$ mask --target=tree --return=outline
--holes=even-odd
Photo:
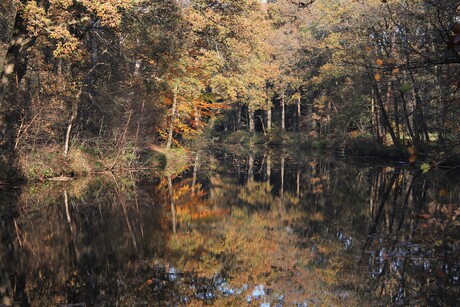
[[[119,29],[121,21],[121,10],[128,9],[132,6],[133,2],[128,0],[116,1],[80,1],[76,4],[72,1],[45,1],[26,0],[22,1],[9,1],[4,4],[7,13],[4,24],[6,31],[5,39],[9,38],[13,31],[15,36],[10,41],[6,55],[3,48],[1,56],[2,64],[2,83],[0,89],[0,111],[2,131],[5,131],[2,143],[9,144],[11,150],[15,142],[17,121],[21,116],[17,101],[18,92],[24,78],[28,72],[29,64],[29,58],[36,60],[35,65],[56,65],[59,76],[63,73],[63,69],[68,68],[64,73],[72,78],[76,85],[71,89],[72,93],[71,113],[66,135],[66,144],[64,152],[67,153],[70,133],[78,112],[78,104],[82,90],[85,85],[85,72],[72,73],[70,68],[79,64],[86,58],[84,43],[88,33],[95,27],[101,27],[115,30]],[[15,20],[14,29],[11,20]],[[9,122],[4,119],[9,117]]]

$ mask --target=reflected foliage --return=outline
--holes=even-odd
[[[431,172],[427,174],[398,165],[344,161],[331,157],[297,159],[299,152],[256,152],[240,156],[222,150],[212,155],[200,153],[188,170],[180,174],[169,174],[152,182],[133,178],[104,177],[68,184],[26,186],[16,193],[1,195],[1,296],[5,306],[16,302],[23,305],[107,304],[138,305],[197,305],[208,303],[235,305],[246,303],[258,306],[262,303],[287,306],[297,303],[332,305],[453,305],[459,295],[459,199],[458,179]]]

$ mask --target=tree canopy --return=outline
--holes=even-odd
[[[209,122],[215,125],[215,129],[234,130],[247,129],[251,132],[289,131],[308,138],[326,137],[340,140],[360,136],[380,144],[401,148],[413,146],[418,152],[435,148],[439,153],[458,148],[459,54],[459,1],[347,0],[300,1],[282,0],[276,1],[236,0],[214,1],[203,0],[183,1],[156,0],[66,1],[11,0],[2,2],[0,60],[1,75],[0,102],[0,128],[3,162],[34,149],[52,146],[65,154],[81,145],[108,149],[134,147],[134,152],[164,141],[167,147],[178,146],[198,135]]]

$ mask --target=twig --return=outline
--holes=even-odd
[[[128,129],[132,114],[132,109],[129,114],[129,116],[127,122],[125,126],[125,129],[123,133],[119,148],[117,155],[114,161],[109,169],[111,171],[113,170],[121,153],[122,149],[122,147],[124,144],[126,134]]]

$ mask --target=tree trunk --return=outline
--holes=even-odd
[[[196,105],[194,105],[194,119],[195,129],[197,130],[199,129],[200,115],[198,108],[198,106]]]
[[[403,111],[406,124],[407,128],[407,130],[411,139],[417,147],[419,142],[419,141],[412,128],[412,126],[410,122],[410,118],[409,117],[410,115],[407,109],[407,102],[405,98],[404,93],[401,93],[400,96],[401,98]]]
[[[398,105],[399,105],[396,93],[395,92],[395,83],[396,82],[392,81],[390,83],[390,90],[388,91],[388,95],[393,99],[394,117],[395,132],[398,138],[400,138],[400,134],[399,117],[399,110]]]
[[[16,124],[13,120],[17,117],[15,113],[18,112],[17,96],[18,86],[26,72],[27,66],[27,56],[25,52],[35,41],[35,39],[25,39],[25,29],[22,17],[17,11],[17,6],[16,1],[11,0],[3,1],[0,5],[0,103],[0,147],[4,148],[6,152],[13,153],[14,140],[16,136],[15,128]]]
[[[267,131],[270,131],[272,127],[272,111],[271,106],[267,111],[266,109],[267,123]]]
[[[175,234],[176,232],[177,218],[176,214],[176,210],[174,202],[174,196],[172,180],[171,175],[169,175],[167,176],[168,184],[168,188],[170,205],[172,217],[172,223],[173,233]]]
[[[136,59],[134,67],[134,76],[139,76],[141,71],[142,65],[142,59]]]
[[[411,78],[413,92],[415,100],[415,109],[414,116],[415,114],[414,126],[415,134],[416,132],[418,138],[420,139],[419,135],[423,135],[426,141],[426,142],[430,142],[429,135],[424,116],[423,103],[419,92],[418,85],[412,72],[409,72],[410,80]]]
[[[75,100],[77,101],[73,101],[72,104],[72,112],[71,117],[69,121],[66,133],[65,143],[64,152],[64,156],[66,156],[68,155],[70,139],[71,131],[75,122],[77,118],[78,113],[78,109],[79,97],[76,97]]]
[[[199,153],[197,151],[195,158],[193,172],[192,187],[191,185],[192,190],[192,194],[195,195],[196,193],[195,188],[197,180],[198,168],[199,157]]]
[[[248,107],[249,126],[249,132],[254,133],[255,131],[255,111],[250,107]]]
[[[0,17],[0,75],[3,75],[5,61],[8,51],[13,33],[15,21],[15,17],[17,13],[16,1],[12,0],[2,0],[3,3],[0,4],[0,12],[1,10]]]
[[[177,101],[177,85],[176,85],[173,90],[173,105],[172,105],[170,121],[169,126],[168,138],[166,146],[167,149],[170,149],[172,144],[174,127],[174,123],[176,115]]]
[[[300,131],[301,123],[301,99],[300,94],[297,100],[297,131]]]
[[[297,198],[300,198],[300,176],[301,174],[300,167],[298,167],[296,175],[296,194]]]
[[[316,127],[316,123],[314,119],[313,118],[313,102],[309,103],[307,103],[307,128],[306,126],[307,131],[313,131]]]
[[[270,182],[271,174],[271,156],[269,152],[267,154],[267,164],[266,168],[267,166],[266,173],[267,181]]]
[[[254,157],[252,153],[249,154],[248,165],[248,181],[254,181]]]
[[[240,130],[241,126],[241,108],[240,104],[237,105],[236,116],[236,127],[235,131]]]
[[[379,138],[378,131],[376,123],[375,100],[375,94],[374,96],[372,92],[372,96],[370,97],[371,103],[371,133],[375,140],[378,140]]]
[[[285,94],[283,89],[283,93],[281,95],[281,131],[285,131]]]
[[[283,196],[284,194],[284,181],[285,163],[285,159],[283,155],[281,158],[281,171],[280,169],[281,175],[281,183],[280,192],[280,196]]]
[[[400,143],[398,138],[397,138],[392,126],[391,125],[389,118],[384,105],[379,87],[372,75],[371,76],[372,80],[374,80],[374,84],[373,84],[375,96],[380,109],[381,116],[385,127],[389,132],[394,145],[398,148],[400,148]]]

